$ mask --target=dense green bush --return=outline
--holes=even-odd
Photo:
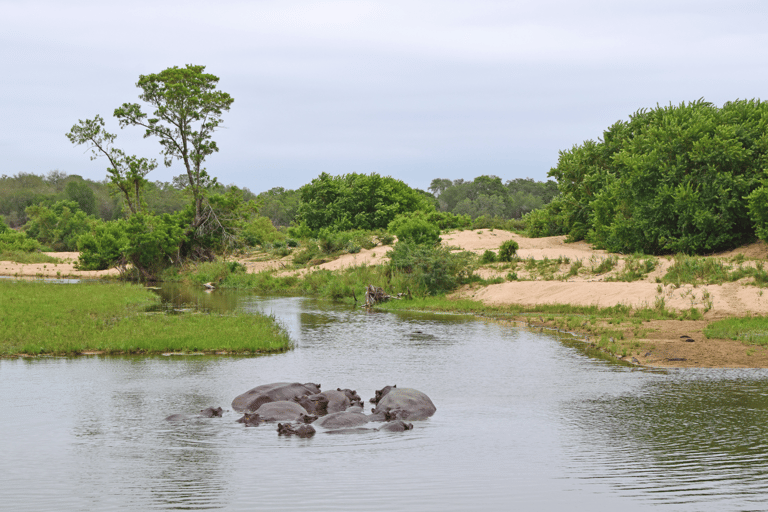
[[[480,263],[483,264],[493,263],[497,261],[497,257],[496,253],[490,250],[486,250],[482,255],[480,258]]]
[[[395,234],[400,242],[404,242],[429,245],[434,245],[440,242],[440,229],[428,219],[428,215],[422,212],[412,212],[398,215],[388,226],[388,231]]]
[[[353,173],[339,176],[332,176],[326,173],[322,174],[300,189],[301,202],[298,208],[299,225],[303,225],[313,233],[317,233],[320,229],[327,228],[333,231],[364,230],[372,230],[384,228],[400,213],[417,211],[434,211],[434,204],[429,195],[413,189],[401,181],[390,177],[383,177],[375,173],[369,175]]]
[[[376,245],[374,241],[375,234],[364,230],[334,231],[329,228],[324,228],[320,230],[317,240],[322,251],[327,254],[330,254],[342,251],[350,253],[355,253],[360,252],[361,248],[370,249]]]
[[[467,252],[454,253],[449,250],[438,245],[426,245],[399,241],[387,255],[390,259],[390,267],[393,273],[398,272],[409,274],[411,279],[416,285],[432,295],[448,292],[472,279],[474,254]]]
[[[28,237],[25,233],[16,231],[11,229],[2,230],[2,226],[0,226],[0,252],[14,251],[29,252],[37,251],[41,249],[40,243],[33,239]]]
[[[632,115],[628,121],[619,121],[604,132],[602,140],[586,142],[560,154],[558,165],[548,173],[557,179],[561,196],[542,213],[530,214],[527,219],[530,234],[539,236],[567,233],[571,240],[587,239],[598,246],[617,252],[654,254],[675,252],[705,253],[729,249],[753,240],[765,209],[759,192],[768,164],[768,104],[757,100],[742,100],[727,103],[720,108],[703,101],[639,111]],[[753,197],[750,208],[747,197]]]
[[[70,251],[77,251],[77,241],[80,236],[90,231],[93,224],[97,222],[95,218],[89,216],[84,212],[80,210],[76,202],[64,200],[55,203],[51,206],[34,205],[27,207],[26,213],[30,220],[25,226],[26,233],[33,238],[55,250]]]
[[[513,240],[507,240],[501,244],[499,251],[498,260],[504,262],[509,262],[513,260],[516,256],[516,252],[519,247],[518,243]]]

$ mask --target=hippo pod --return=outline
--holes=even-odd
[[[376,408],[372,409],[371,421],[391,421],[396,419],[421,420],[429,418],[436,412],[436,408],[427,395],[417,390],[408,388],[397,388],[393,386],[389,391],[379,399]]]
[[[188,420],[196,418],[203,418],[222,417],[223,413],[223,409],[220,407],[214,408],[209,406],[208,408],[201,410],[199,414],[195,415],[179,414],[174,414],[169,416],[164,419],[167,421],[181,421]]]
[[[238,396],[233,400],[232,405],[233,409],[238,412],[255,412],[265,403],[280,401],[288,401],[299,397],[320,394],[320,384],[308,383],[304,384],[296,383],[288,383],[282,382],[258,386]]]

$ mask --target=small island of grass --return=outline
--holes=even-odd
[[[0,318],[0,356],[52,354],[50,355],[74,355],[86,353],[125,354],[200,353],[261,353],[280,352],[290,348],[291,342],[285,330],[271,317],[241,314],[227,315],[190,313],[173,315],[147,312],[147,308],[159,300],[153,293],[142,286],[127,284],[86,283],[54,285],[37,281],[0,280],[0,306],[4,314]]]

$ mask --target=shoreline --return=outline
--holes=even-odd
[[[706,338],[703,331],[710,322],[723,319],[756,315],[768,316],[768,293],[763,298],[763,289],[749,284],[749,278],[718,284],[668,284],[661,280],[674,261],[674,257],[656,257],[654,269],[643,277],[627,282],[613,280],[623,272],[632,256],[614,255],[593,248],[585,242],[565,243],[564,237],[529,238],[511,232],[485,229],[443,233],[443,245],[480,254],[487,250],[496,250],[505,240],[515,240],[519,245],[518,260],[511,269],[518,279],[509,280],[508,264],[485,265],[475,272],[485,279],[497,279],[497,284],[465,286],[447,297],[435,311],[449,311],[517,322],[536,328],[548,328],[575,333],[585,338],[594,348],[613,355],[617,360],[654,367],[768,368],[768,348],[730,339]],[[57,264],[20,264],[0,261],[0,275],[15,277],[78,279],[108,279],[120,276],[116,269],[105,271],[79,271],[73,267],[78,253],[51,253],[63,261]],[[387,247],[378,247],[347,255],[311,268],[339,271],[349,267],[385,263]],[[729,252],[710,256],[740,266],[758,266],[768,257],[768,245],[758,242]],[[289,269],[289,258],[265,260],[239,258],[249,274],[267,270],[277,276],[294,275],[301,278],[309,269]],[[658,315],[639,319],[629,312],[645,310],[670,311],[677,316],[673,319]],[[531,266],[532,259],[552,265],[547,276]],[[594,269],[610,258],[617,260],[607,272],[596,273]],[[585,267],[571,276],[567,269],[577,262]],[[462,301],[473,301],[474,306],[461,305]],[[421,309],[418,301],[411,309]],[[611,308],[619,308],[614,312],[605,312]]]

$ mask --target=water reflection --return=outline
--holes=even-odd
[[[0,362],[0,386],[8,413],[0,423],[3,454],[0,465],[4,478],[0,499],[11,510],[121,510],[222,508],[228,510],[495,510],[549,508],[576,510],[702,510],[746,510],[758,508],[768,488],[768,371],[640,370],[596,358],[553,333],[538,333],[450,315],[373,313],[303,298],[261,298],[235,293],[180,290],[167,292],[181,304],[273,314],[289,329],[297,349],[282,354],[259,357],[125,357],[53,358]],[[426,391],[438,407],[437,415],[403,434],[368,432],[357,436],[318,435],[312,439],[280,438],[273,425],[244,429],[231,409],[223,417],[164,422],[171,413],[193,414],[210,405],[229,409],[233,397],[256,385],[276,381],[322,382],[324,389],[351,387],[366,399],[387,383]]]
[[[664,379],[649,379],[631,394],[587,400],[572,405],[574,425],[580,429],[585,440],[594,447],[596,461],[588,467],[590,471],[583,478],[605,480],[626,495],[676,505],[723,501],[728,503],[728,508],[753,509],[755,500],[765,489],[768,464],[768,373],[764,370],[673,370]],[[583,452],[582,444],[572,450]]]

